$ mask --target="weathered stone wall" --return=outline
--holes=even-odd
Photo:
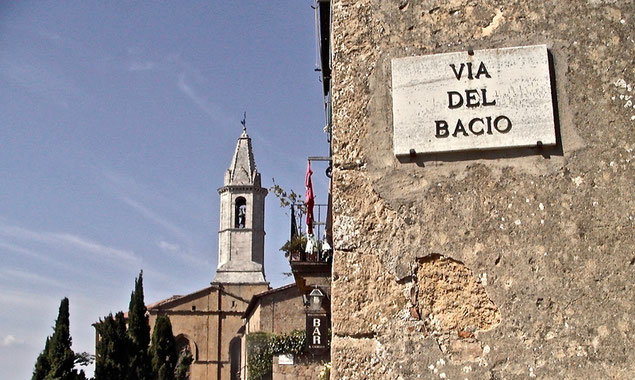
[[[262,297],[260,308],[260,327],[259,331],[264,331],[276,333],[276,334],[289,333],[294,330],[304,330],[306,321],[305,308],[298,287],[294,287]]]
[[[279,364],[278,356],[274,357],[272,372],[272,380],[314,380],[319,379],[320,374],[324,367],[324,364],[328,361],[328,357],[322,356],[296,356],[294,359],[294,364],[292,365]]]
[[[601,378],[635,378],[634,315],[635,244],[633,238],[633,160],[635,112],[632,98],[635,85],[633,1],[548,1],[536,0],[514,1],[429,1],[333,0],[332,24],[333,178],[335,252],[332,289],[333,379],[414,379],[418,378],[481,379],[547,378],[560,379]],[[547,149],[519,149],[420,156],[413,160],[397,160],[392,152],[391,58],[476,49],[531,45],[546,44],[552,57],[558,124],[558,147]]]

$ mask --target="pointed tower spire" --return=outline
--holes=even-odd
[[[261,177],[256,167],[250,138],[247,133],[245,128],[238,139],[234,154],[229,167],[225,175],[224,186],[218,189],[220,197],[220,219],[218,265],[213,283],[266,283],[264,275],[264,207],[267,190],[261,187]]]
[[[260,175],[256,168],[251,141],[251,140],[244,129],[238,140],[234,154],[228,170],[225,176],[224,186],[235,185],[249,185],[260,186]]]

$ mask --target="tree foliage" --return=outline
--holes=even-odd
[[[142,271],[135,281],[135,288],[131,295],[127,325],[123,312],[118,312],[114,317],[110,314],[96,324],[99,339],[96,350],[95,380],[176,380],[183,380],[187,379],[192,358],[190,352],[185,352],[181,357],[177,353],[175,339],[169,318],[165,315],[158,316],[153,329],[151,342],[148,312],[144,302]]]
[[[152,338],[152,343],[150,351],[153,371],[157,376],[157,380],[174,380],[177,361],[178,360],[175,340],[170,320],[167,315],[159,315],[156,320],[153,331]]]
[[[131,295],[128,317],[129,357],[130,361],[128,377],[129,380],[151,380],[153,376],[151,362],[148,350],[150,341],[150,330],[147,309],[144,302],[143,281],[143,272],[141,271],[138,278],[135,281],[135,288]]]
[[[33,373],[32,380],[43,380],[50,371],[50,365],[48,360],[48,356],[50,343],[50,337],[47,337],[44,349],[37,358],[34,371]]]
[[[48,377],[56,379],[58,378],[62,380],[70,379],[74,379],[73,374],[75,355],[71,348],[72,340],[70,333],[70,325],[69,302],[68,298],[64,298],[61,302],[59,309],[58,317],[56,321],[54,333],[49,344],[49,359],[50,369]]]
[[[74,368],[76,362],[77,356],[71,348],[72,340],[70,333],[70,323],[69,302],[68,298],[64,298],[61,302],[54,328],[54,334],[49,338],[47,338],[44,350],[37,358],[33,375],[31,380],[81,380],[86,378],[83,371],[78,371]]]
[[[180,351],[175,372],[175,380],[188,380],[190,372],[190,367],[193,361],[193,356],[189,350],[185,350],[181,352]]]
[[[294,192],[293,190],[287,191],[279,185],[275,183],[275,179],[272,178],[273,185],[268,189],[280,202],[280,208],[286,208],[292,205],[302,205],[299,207],[303,207],[303,202],[302,195]]]
[[[150,332],[149,319],[144,301],[142,271],[135,281],[135,288],[131,295],[127,322],[122,311],[114,316],[110,313],[95,325],[99,338],[97,344],[95,357],[85,352],[75,354],[71,348],[72,340],[69,327],[69,302],[66,297],[62,300],[52,336],[47,337],[44,349],[37,358],[31,380],[87,380],[84,371],[77,371],[74,365],[87,366],[95,360],[95,380],[184,380],[188,378],[190,366],[193,361],[191,353],[186,350],[178,354],[170,320],[164,315],[157,317],[150,347]]]
[[[97,343],[96,350],[95,380],[126,379],[129,367],[128,353],[129,349],[129,339],[127,334],[124,316],[122,312],[118,312],[114,318],[111,313],[97,324],[96,328],[100,338]]]
[[[277,355],[288,354],[297,355],[305,352],[306,342],[306,333],[302,330],[295,330],[288,334],[274,334],[263,332],[255,332],[247,335],[247,368],[249,380],[260,380],[265,378],[272,370],[273,356]]]

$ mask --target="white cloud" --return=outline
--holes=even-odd
[[[52,233],[51,236],[60,241],[92,253],[113,259],[120,260],[130,263],[139,263],[139,258],[131,251],[106,246],[76,235],[61,233],[63,234],[56,233]]]
[[[2,340],[2,346],[3,346],[7,347],[15,344],[20,343],[13,335],[6,335]]]
[[[179,90],[192,100],[198,108],[208,115],[212,120],[214,122],[222,125],[228,123],[228,119],[224,114],[220,107],[219,107],[197,91],[194,86],[187,81],[188,73],[184,71],[178,74],[177,86]]]
[[[106,180],[102,184],[103,187],[146,219],[159,226],[169,233],[169,237],[172,241],[176,240],[178,242],[170,242],[163,238],[157,243],[157,247],[174,258],[180,259],[190,263],[197,267],[204,265],[209,265],[208,260],[200,258],[195,249],[191,248],[196,246],[195,241],[191,233],[159,213],[152,208],[147,206],[148,203],[160,206],[162,210],[169,209],[181,211],[179,207],[174,207],[175,201],[157,194],[148,187],[140,183],[133,178],[121,174],[104,168],[102,178]]]
[[[37,33],[42,37],[49,40],[53,41],[57,41],[61,40],[61,36],[58,34],[57,33],[45,30],[39,30]]]
[[[3,269],[0,273],[0,277],[18,279],[25,280],[31,284],[37,283],[45,285],[48,287],[52,286],[57,287],[66,287],[63,283],[54,279],[49,278],[45,277],[32,273],[23,271],[8,269]]]
[[[163,228],[177,237],[184,240],[188,240],[188,235],[184,231],[184,230],[174,224],[147,207],[146,207],[139,202],[124,196],[125,197],[121,197],[122,201],[134,209],[138,212],[143,216],[155,223],[163,227]]]
[[[59,302],[50,297],[50,294],[44,295],[42,291],[37,292],[17,291],[4,288],[0,292],[0,304],[2,304],[4,309],[0,312],[8,313],[12,310],[22,309],[25,308],[30,309],[35,312],[47,309],[56,308],[55,302]]]
[[[132,61],[128,66],[128,70],[131,71],[147,71],[152,70],[156,67],[156,63],[152,61],[147,61],[143,62],[137,61]]]
[[[106,181],[103,184],[105,189],[112,193],[119,199],[132,208],[145,218],[162,227],[179,239],[189,243],[192,239],[185,230],[145,205],[142,201],[136,200],[140,198],[144,200],[151,199],[153,204],[170,205],[175,203],[150,191],[147,186],[144,186],[132,178],[110,170],[103,170],[103,177]]]
[[[32,241],[55,246],[70,247],[91,253],[96,256],[114,261],[123,262],[127,265],[135,264],[137,267],[140,263],[140,259],[131,251],[107,246],[96,242],[84,237],[68,233],[62,233],[42,231],[36,231],[13,225],[0,224],[0,234],[18,239]]]
[[[17,253],[35,258],[45,261],[50,262],[54,262],[53,260],[46,256],[28,249],[9,243],[5,241],[0,241],[0,247]]]
[[[83,93],[73,84],[72,80],[65,77],[60,73],[56,72],[51,67],[46,67],[41,64],[34,64],[5,55],[0,61],[0,77],[4,77],[8,81],[13,84],[23,88],[32,93],[47,99],[63,107],[68,107],[70,99],[75,99]]]
[[[166,252],[173,253],[180,251],[181,249],[179,245],[170,243],[165,241],[161,241],[158,243],[158,247],[162,250]]]
[[[160,249],[166,253],[177,257],[198,267],[198,268],[203,267],[211,265],[207,260],[204,260],[199,257],[198,256],[188,252],[180,246],[176,244],[170,243],[162,240],[157,244]]]

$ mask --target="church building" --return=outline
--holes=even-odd
[[[250,138],[244,128],[224,179],[224,185],[218,189],[220,197],[220,217],[218,263],[216,274],[210,286],[187,295],[171,297],[148,306],[151,327],[159,314],[169,315],[177,344],[177,350],[189,350],[194,360],[190,370],[190,379],[217,379],[230,380],[239,379],[243,363],[240,331],[243,324],[243,316],[253,296],[271,290],[264,276],[264,215],[267,190],[261,186],[261,176],[256,167]]]

